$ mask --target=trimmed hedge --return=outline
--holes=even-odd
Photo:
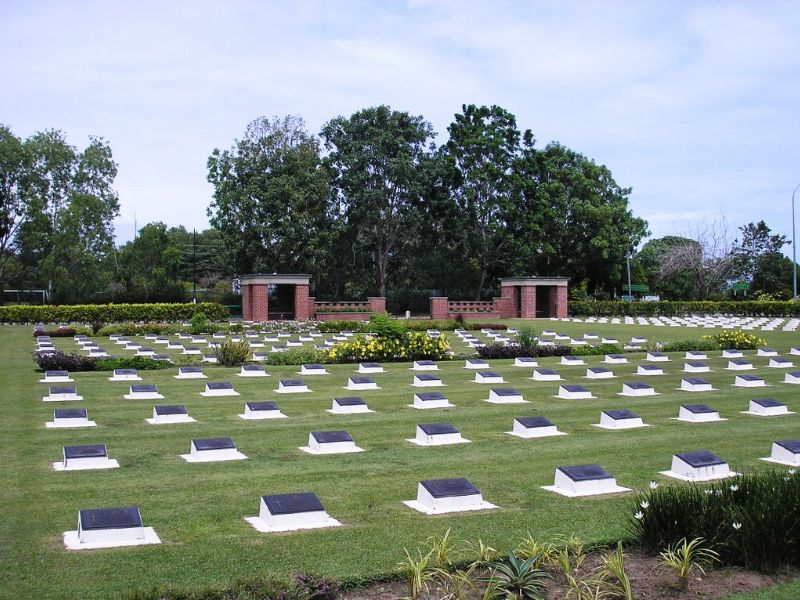
[[[0,307],[0,323],[38,323],[105,322],[140,322],[144,321],[171,322],[189,320],[195,313],[202,312],[211,320],[222,320],[228,317],[228,309],[223,305],[215,303],[162,303],[156,304],[57,305],[43,305],[39,306],[17,305]]]
[[[587,316],[607,317],[616,316],[639,316],[643,317],[658,316],[718,315],[765,317],[800,317],[800,302],[782,301],[672,301],[646,302],[606,301],[569,301],[568,306],[569,315],[578,317]]]

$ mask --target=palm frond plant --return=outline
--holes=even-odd
[[[524,560],[516,557],[513,549],[509,549],[505,560],[494,561],[488,565],[490,572],[488,583],[497,589],[502,598],[515,598],[519,600],[541,600],[546,581],[553,578],[547,571],[535,566],[543,561],[542,557],[537,555]]]
[[[679,542],[663,551],[659,555],[660,562],[665,566],[675,571],[678,578],[681,589],[688,590],[689,579],[692,572],[696,570],[705,574],[704,568],[719,560],[718,553],[703,546],[705,540],[699,537],[688,541],[685,537]]]

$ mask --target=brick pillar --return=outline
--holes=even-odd
[[[307,320],[310,318],[309,293],[309,284],[295,284],[295,320]]]
[[[368,297],[369,309],[374,314],[380,314],[386,312],[386,297]]]
[[[310,297],[310,295],[308,299],[309,315],[309,319],[315,319],[316,317],[316,310],[315,297]]]
[[[242,316],[243,320],[248,321],[252,321],[252,311],[251,288],[250,284],[242,285]]]
[[[558,318],[567,318],[568,314],[568,290],[567,286],[556,286],[551,292],[551,314]]]
[[[257,322],[267,321],[269,319],[268,308],[268,286],[265,284],[253,284],[244,287],[250,287],[250,304],[251,308],[250,315],[250,320]]]
[[[536,318],[536,305],[537,291],[536,286],[522,286],[520,289],[520,317],[522,318],[529,319]]]
[[[430,297],[430,315],[432,320],[445,320],[449,318],[448,301],[448,297]]]

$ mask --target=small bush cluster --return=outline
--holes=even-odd
[[[305,347],[303,348],[291,348],[284,352],[269,353],[265,362],[269,365],[290,365],[313,364],[325,363],[328,359],[328,350],[317,350],[314,348]]]
[[[336,579],[303,572],[295,574],[293,583],[267,577],[256,577],[238,580],[221,589],[190,590],[176,588],[141,590],[124,593],[122,600],[334,600],[339,598],[340,585]]]
[[[406,332],[400,337],[359,337],[351,341],[341,342],[328,351],[327,362],[340,363],[352,363],[362,361],[402,361],[423,359],[440,360],[444,358],[449,348],[449,343],[445,336],[435,338],[420,332]]]
[[[614,344],[599,344],[595,345],[589,345],[572,347],[572,354],[578,356],[594,356],[610,354],[618,354],[622,352],[622,348],[618,345]]]
[[[508,359],[527,356],[535,358],[554,357],[570,355],[575,353],[575,349],[568,346],[557,345],[547,346],[538,345],[533,348],[527,348],[517,344],[488,344],[484,346],[476,348],[476,352],[479,357],[486,359]]]
[[[94,371],[111,371],[115,369],[157,370],[169,369],[175,366],[171,361],[165,360],[156,360],[145,357],[132,356],[130,357],[106,358],[99,358],[95,359]]]
[[[677,352],[700,351],[715,351],[720,349],[720,343],[713,339],[702,338],[704,339],[681,340],[663,343],[659,350],[665,352]]]
[[[209,303],[177,303],[171,304],[164,303],[160,304],[53,305],[16,305],[0,307],[0,323],[84,323],[101,322],[105,323],[130,322],[176,322],[188,320],[195,314],[200,312],[205,313],[210,320],[222,320],[228,318],[228,310],[223,304]]]
[[[110,371],[114,369],[129,368],[140,370],[159,370],[174,367],[173,363],[169,361],[159,361],[144,357],[101,358],[84,356],[73,353],[65,353],[61,351],[43,354],[34,353],[34,359],[40,371],[59,370],[64,370],[72,372],[101,371]]]
[[[571,316],[595,316],[599,317],[632,316],[652,317],[657,316],[679,316],[683,317],[692,315],[707,316],[721,315],[736,316],[773,317],[800,317],[800,303],[789,301],[670,301],[648,302],[606,301],[569,301],[568,311]]]
[[[131,336],[142,336],[150,334],[159,335],[173,335],[179,333],[189,333],[188,327],[177,324],[155,323],[138,324],[130,323],[122,323],[103,326],[97,333],[98,336],[108,337],[112,335]]]
[[[68,354],[62,351],[58,351],[51,353],[34,353],[33,356],[36,363],[41,371],[58,370],[66,370],[71,372],[94,371],[95,369],[96,358],[84,356],[73,353]]]
[[[739,330],[726,330],[717,335],[709,336],[703,336],[703,339],[710,340],[715,340],[720,349],[732,348],[742,350],[751,349],[766,346],[766,341],[753,334]]]
[[[703,538],[724,564],[745,566],[764,572],[773,572],[787,565],[800,567],[800,475],[793,470],[777,471],[758,472],[704,486],[699,485],[659,487],[637,495],[635,502],[629,506],[632,516],[629,522],[630,528],[636,540],[654,552],[673,546],[686,539]]]
[[[88,335],[89,329],[85,327],[59,327],[59,328],[47,330],[40,330],[34,331],[34,337],[40,337],[44,336],[55,337],[72,337],[79,334]]]

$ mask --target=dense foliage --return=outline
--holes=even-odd
[[[230,340],[225,340],[218,344],[214,348],[214,354],[217,360],[218,365],[226,367],[238,366],[244,364],[250,357],[250,344],[245,340],[237,342]]]
[[[34,359],[41,371],[64,370],[71,372],[102,371],[110,371],[117,369],[158,370],[174,367],[173,363],[167,360],[161,361],[145,357],[109,357],[105,358],[91,357],[59,351],[51,353],[34,353]]]
[[[567,275],[589,292],[609,294],[622,283],[626,254],[647,234],[646,222],[632,215],[628,205],[630,190],[617,184],[608,168],[556,142],[539,149],[531,132],[518,129],[514,115],[499,106],[464,105],[448,128],[448,139],[437,147],[432,126],[423,117],[383,106],[364,108],[349,116],[336,116],[322,127],[319,142],[299,117],[256,119],[229,150],[214,150],[209,159],[208,181],[214,186],[214,197],[209,209],[210,222],[219,229],[238,273],[262,269],[311,273],[318,299],[362,299],[371,295],[386,295],[390,311],[426,312],[431,294],[463,298],[490,297],[497,293],[498,276],[552,274]]]
[[[435,338],[421,332],[407,332],[398,337],[358,337],[350,341],[339,343],[328,351],[328,361],[336,363],[353,363],[361,361],[404,361],[424,359],[433,360],[440,360],[444,358],[449,348],[449,344],[444,336]]]
[[[18,305],[0,307],[0,323],[36,323],[103,322],[154,321],[158,322],[187,320],[200,311],[205,313],[209,319],[218,320],[227,318],[228,310],[225,306],[213,303],[186,303],[184,304],[117,304],[95,305],[44,305],[40,306]]]
[[[639,494],[629,507],[631,511],[630,527],[636,539],[655,553],[684,539],[704,538],[725,564],[745,566],[766,572],[773,572],[786,565],[800,566],[800,489],[800,474],[793,470],[763,471],[705,485],[662,486]]]
[[[569,301],[569,315],[577,317],[594,316],[598,317],[633,316],[652,317],[650,316],[685,317],[695,315],[718,315],[768,317],[800,317],[800,303],[784,301],[671,301],[649,302],[601,301]]]

